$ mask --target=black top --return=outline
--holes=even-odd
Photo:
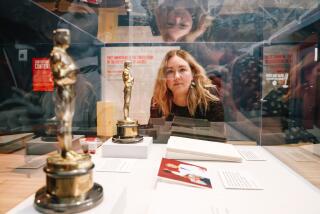
[[[172,121],[174,116],[178,116],[185,117],[200,119],[206,119],[212,122],[223,122],[224,120],[224,112],[222,103],[219,101],[211,101],[206,112],[199,107],[197,108],[194,116],[191,116],[188,110],[187,106],[183,107],[177,105],[173,103],[171,110],[171,113],[166,118],[167,121]],[[151,105],[151,114],[150,114],[152,118],[157,118],[162,117],[162,113],[158,106]]]

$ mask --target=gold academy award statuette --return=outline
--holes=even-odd
[[[137,120],[133,120],[129,118],[129,111],[131,96],[132,88],[134,83],[134,79],[131,74],[130,71],[132,64],[129,60],[124,63],[124,69],[122,73],[122,77],[124,84],[124,104],[123,109],[124,119],[122,120],[118,120],[117,123],[117,135],[113,136],[112,140],[113,140],[114,143],[122,143],[124,144],[135,143],[139,142],[143,140],[143,137],[138,134],[138,127],[139,125]]]
[[[34,207],[39,211],[45,213],[65,212],[70,213],[74,213],[83,211],[92,208],[102,201],[103,195],[103,188],[98,184],[93,182],[92,176],[92,172],[94,165],[89,154],[79,154],[72,150],[72,122],[74,111],[74,106],[75,96],[74,85],[76,81],[76,74],[78,70],[72,58],[67,54],[66,50],[69,46],[70,42],[70,33],[68,29],[58,29],[53,32],[53,38],[54,46],[50,56],[50,62],[55,84],[55,111],[58,122],[58,140],[60,152],[48,157],[46,166],[44,168],[46,175],[46,185],[37,191],[34,202]]]

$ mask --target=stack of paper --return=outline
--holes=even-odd
[[[172,136],[168,139],[166,158],[178,159],[199,160],[207,160],[226,161],[241,162],[242,158],[238,151],[237,151],[233,145],[211,141],[200,140],[180,137]]]

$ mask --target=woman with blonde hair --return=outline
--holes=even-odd
[[[207,119],[213,122],[219,122],[224,121],[224,113],[222,104],[217,96],[211,92],[216,91],[211,82],[206,76],[203,67],[187,52],[183,50],[171,50],[165,56],[159,68],[154,90],[151,109],[151,117],[160,117],[164,116],[167,120],[172,120],[174,116],[190,117],[200,119]]]

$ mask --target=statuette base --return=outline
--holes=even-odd
[[[34,206],[39,212],[46,213],[54,213],[59,212],[76,213],[81,212],[92,208],[99,204],[102,200],[103,196],[103,189],[101,185],[94,183],[93,187],[86,193],[84,195],[77,197],[59,198],[55,196],[48,194],[45,187],[43,187],[37,191],[34,202]]]
[[[142,141],[143,139],[143,137],[138,134],[138,121],[129,119],[130,120],[119,120],[117,123],[117,135],[114,135],[112,139],[113,142],[116,143],[124,144],[137,143]]]
[[[121,138],[121,136],[120,136],[114,135],[116,136],[113,136],[112,140],[114,143],[125,144],[138,143],[142,141],[143,140],[143,136],[139,136],[139,135],[135,137],[125,138]]]

